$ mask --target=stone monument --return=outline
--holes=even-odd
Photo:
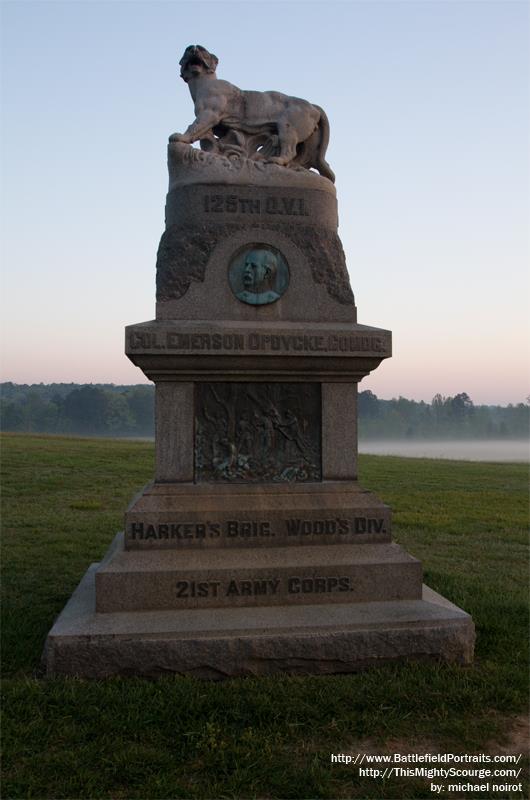
[[[125,515],[125,531],[116,537],[103,561],[91,566],[48,636],[45,651],[46,672],[99,678],[117,674],[157,675],[172,672],[214,679],[246,674],[346,672],[385,660],[432,657],[467,664],[473,657],[474,627],[470,616],[422,584],[422,565],[391,540],[391,511],[379,498],[359,485],[357,475],[357,383],[391,354],[391,332],[358,324],[338,226],[334,175],[325,158],[330,129],[325,112],[314,104],[276,92],[243,91],[216,76],[217,58],[200,46],[189,46],[180,62],[182,79],[188,84],[195,106],[195,119],[184,133],[171,135],[168,148],[169,188],[166,204],[166,227],[158,250],[156,319],[126,328],[126,354],[156,386],[156,471],[154,480],[133,500]]]

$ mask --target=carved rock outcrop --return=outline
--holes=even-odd
[[[178,299],[186,294],[191,283],[204,281],[208,261],[217,245],[224,239],[241,230],[242,226],[235,223],[192,226],[170,226],[162,235],[157,256],[157,300],[161,302]],[[344,252],[338,235],[332,232],[307,226],[289,228],[289,236],[309,263],[313,280],[326,288],[330,297],[344,305],[354,305],[354,299],[347,270]],[[261,230],[271,230],[285,231],[285,224],[255,223],[247,229],[252,233]]]

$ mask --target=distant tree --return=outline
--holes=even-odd
[[[138,432],[147,433],[152,433],[154,429],[154,387],[150,386],[142,386],[134,387],[126,393],[126,397],[134,422],[134,427]]]
[[[64,416],[71,424],[73,430],[83,433],[99,433],[104,431],[108,402],[105,392],[101,389],[90,386],[84,386],[72,391],[65,397],[63,411]]]
[[[450,399],[449,409],[450,407],[450,415],[454,418],[462,420],[469,417],[474,412],[474,406],[472,401],[468,394],[464,392],[457,395]]]
[[[20,403],[2,398],[0,401],[0,428],[4,431],[22,431],[24,428],[24,416],[23,409]]]
[[[106,430],[110,433],[116,434],[123,433],[130,433],[134,428],[134,419],[124,394],[109,393],[106,398],[107,402],[104,421]]]
[[[434,417],[435,427],[439,428],[443,421],[447,416],[447,409],[446,398],[439,393],[436,393],[432,399],[431,404],[431,409]]]
[[[15,383],[8,381],[10,382],[5,382],[1,384],[1,397],[5,400],[9,400],[15,397],[17,392],[17,387]]]
[[[361,417],[374,418],[379,415],[379,401],[376,395],[371,390],[366,390],[359,393],[358,398],[358,412]]]

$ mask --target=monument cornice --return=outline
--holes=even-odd
[[[215,321],[159,320],[128,326],[126,330],[126,355],[153,380],[185,379],[188,374],[198,380],[220,380],[229,376],[233,380],[269,380],[275,375],[291,380],[314,380],[316,376],[341,382],[358,381],[378,366],[383,359],[391,356],[391,331],[355,324],[283,322],[279,323]]]

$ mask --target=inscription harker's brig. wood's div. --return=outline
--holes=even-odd
[[[391,509],[359,485],[357,473],[357,384],[391,354],[391,332],[359,324],[339,236],[334,175],[325,157],[329,134],[328,117],[318,105],[277,92],[245,91],[216,76],[217,58],[200,45],[187,47],[179,65],[194,102],[195,118],[183,134],[172,134],[168,147],[169,189],[166,200],[165,227],[158,251],[156,319],[126,328],[126,354],[156,386],[155,476],[125,511],[125,532],[117,535],[102,563],[92,565],[48,636],[45,653],[46,673],[103,677],[116,674],[158,675],[173,671],[208,678],[277,672],[345,672],[385,660],[428,657],[467,662],[473,657],[473,624],[469,616],[422,585],[422,565],[391,540]]]

